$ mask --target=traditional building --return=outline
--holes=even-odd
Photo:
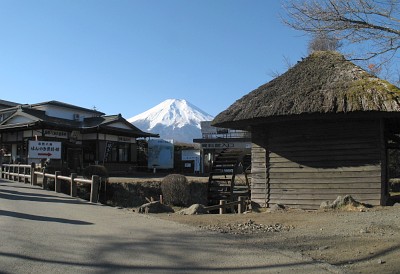
[[[88,164],[105,164],[110,171],[125,170],[134,166],[137,160],[137,147],[136,138],[143,137],[158,137],[158,135],[144,132],[132,125],[120,115],[106,115],[101,112],[56,101],[52,101],[30,105],[12,104],[6,101],[2,101],[6,107],[0,108],[0,142],[4,152],[10,155],[10,161],[24,163],[39,162],[48,158],[52,159],[53,164],[58,164],[78,172]]]
[[[194,139],[193,142],[200,144],[201,158],[201,163],[200,168],[203,173],[209,173],[212,168],[213,162],[217,156],[223,151],[228,149],[241,150],[243,151],[243,154],[250,154],[251,146],[251,135],[249,132],[241,130],[224,128],[218,128],[211,125],[211,121],[201,121],[201,128],[202,138]]]
[[[370,74],[335,52],[315,52],[282,75],[244,96],[218,115],[213,122],[213,126],[246,130],[252,133],[252,175],[251,196],[253,201],[268,207],[274,204],[284,204],[292,207],[307,208],[318,208],[323,201],[334,200],[337,196],[349,194],[359,201],[373,205],[387,205],[391,198],[389,180],[391,176],[388,172],[392,159],[388,157],[390,149],[400,150],[400,89],[393,85]]]

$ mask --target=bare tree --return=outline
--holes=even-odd
[[[357,49],[357,52],[351,54],[353,60],[369,60],[378,56],[385,56],[385,60],[390,60],[395,56],[400,47],[400,16],[399,12],[400,0],[283,0],[285,9],[288,15],[284,17],[284,22],[294,29],[303,31],[314,34],[323,33],[329,34],[341,41],[353,46],[356,44],[365,46],[363,50]]]
[[[309,53],[316,51],[335,51],[339,49],[340,48],[342,44],[339,40],[328,33],[323,32],[319,32],[313,34],[312,38],[309,43],[308,48]]]

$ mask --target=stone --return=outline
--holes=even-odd
[[[188,208],[182,210],[178,212],[177,213],[177,214],[184,215],[193,215],[204,214],[208,213],[205,209],[204,205],[200,204],[194,204]]]
[[[282,211],[286,210],[286,207],[284,205],[280,204],[275,204],[271,206],[267,211],[268,212],[273,212]]]
[[[334,200],[331,204],[329,201],[322,202],[320,206],[321,209],[337,209],[349,207],[354,208],[361,208],[365,207],[363,204],[357,201],[350,195],[345,195],[347,196],[338,196],[335,201]]]

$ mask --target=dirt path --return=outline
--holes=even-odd
[[[122,209],[94,204],[51,191],[45,191],[27,184],[7,182],[0,180],[0,234],[1,240],[0,257],[1,273],[175,273],[305,273],[309,274],[338,273],[337,268],[301,256],[297,253],[283,250],[277,250],[272,247],[246,245],[246,239],[238,239],[225,235],[218,234],[133,212],[127,209]]]
[[[368,209],[363,212],[359,211],[317,211],[311,212],[296,210],[282,212],[237,214],[217,215],[210,214],[189,216],[174,214],[162,214],[156,215],[161,218],[222,233],[232,234],[245,240],[248,245],[254,245],[274,247],[280,250],[288,250],[298,252],[315,260],[329,263],[340,267],[347,273],[400,273],[400,206]],[[276,232],[269,232],[261,227],[282,227]]]

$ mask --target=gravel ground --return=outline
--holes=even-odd
[[[378,207],[366,209],[326,210],[311,211],[293,210],[288,210],[272,212],[255,212],[243,214],[231,214],[219,215],[215,214],[193,215],[165,214],[155,214],[156,217],[220,233],[240,238],[250,245],[267,245],[272,248],[294,251],[319,261],[338,266],[348,273],[400,273],[400,207],[398,204],[392,207]]]

